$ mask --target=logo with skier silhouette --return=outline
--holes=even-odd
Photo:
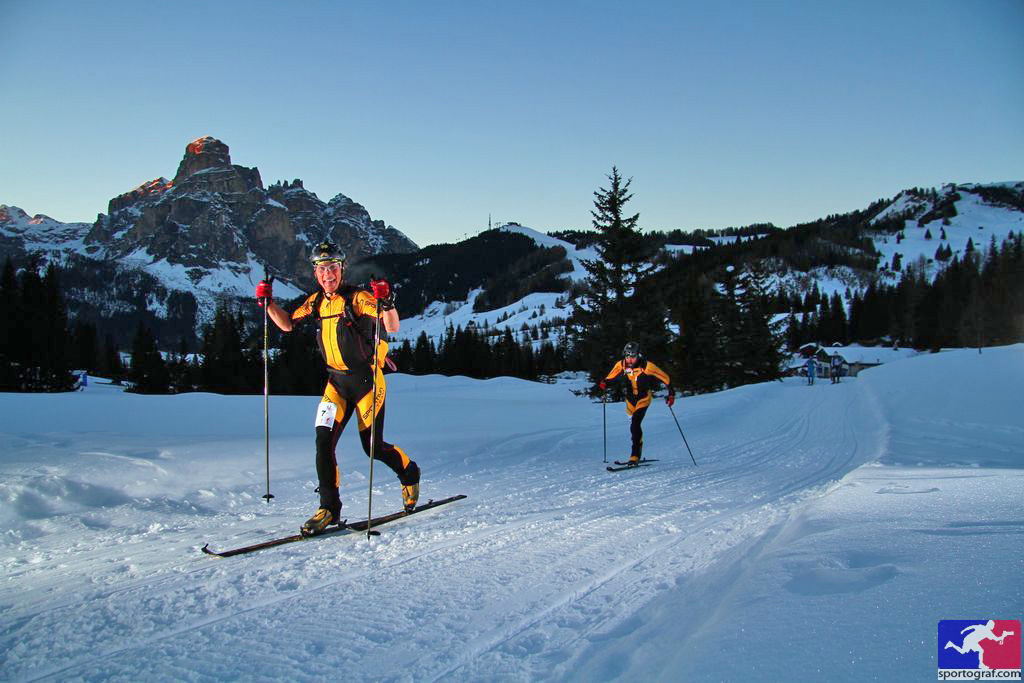
[[[1004,673],[1015,671],[1017,676],[1002,676],[1000,680],[1020,680],[1021,660],[1021,622],[1017,620],[943,620],[938,623],[938,666],[940,680],[944,671],[961,670],[1000,671]]]

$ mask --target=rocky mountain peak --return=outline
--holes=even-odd
[[[162,177],[147,182],[110,201],[108,215],[100,215],[83,240],[90,252],[111,259],[148,255],[153,265],[162,262],[189,280],[197,291],[206,289],[223,293],[225,271],[247,282],[255,264],[304,288],[316,286],[307,263],[310,245],[329,237],[344,248],[352,261],[373,254],[415,251],[418,247],[399,231],[371,218],[364,207],[341,194],[333,199],[329,207],[297,179],[263,186],[258,169],[232,164],[228,146],[212,136],[203,136],[188,143],[172,182]],[[248,285],[239,285],[238,294],[247,294]]]
[[[174,180],[175,185],[179,184],[196,173],[210,169],[228,169],[232,167],[228,146],[219,140],[210,136],[203,136],[192,141],[186,145],[185,155],[179,165]]]
[[[5,205],[0,205],[0,224],[5,224],[19,222],[26,222],[29,218],[26,212],[18,207],[11,206]]]
[[[173,182],[161,177],[151,180],[141,184],[129,192],[120,195],[110,200],[108,204],[108,213],[113,213],[123,208],[141,201],[147,201],[153,199],[158,198],[173,187]]]
[[[9,230],[20,231],[26,231],[38,228],[47,229],[57,226],[76,225],[81,224],[64,224],[44,214],[36,214],[31,216],[20,207],[0,204],[0,226]]]

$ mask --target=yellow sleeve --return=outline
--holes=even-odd
[[[666,387],[671,387],[671,380],[668,374],[652,362],[648,362],[646,370],[649,373],[665,384]]]
[[[294,321],[298,321],[309,316],[313,313],[312,306],[313,308],[313,302],[317,295],[317,292],[309,296],[291,315],[291,319]]]
[[[607,375],[605,378],[605,381],[613,379],[619,375],[622,374],[623,370],[622,361],[618,361]]]
[[[372,294],[363,290],[359,290],[352,296],[352,309],[355,314],[361,316],[375,316],[377,313],[376,301]]]

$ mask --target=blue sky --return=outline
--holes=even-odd
[[[324,201],[342,192],[422,245],[461,239],[496,221],[515,220],[540,230],[589,227],[594,189],[603,186],[613,164],[634,181],[631,207],[645,229],[718,228],[770,221],[782,227],[861,207],[911,186],[1024,179],[1024,3],[1018,0],[873,2],[383,2],[194,2],[152,3],[3,0],[0,4],[0,132],[0,201],[65,221],[93,221],[111,198],[157,176],[172,177],[190,139],[209,134],[229,144],[233,163],[259,167],[264,183],[299,178]]]

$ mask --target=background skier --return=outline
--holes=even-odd
[[[839,383],[842,373],[843,359],[837,354],[831,355],[830,364],[830,374],[832,383]]]
[[[813,385],[815,379],[817,364],[815,359],[812,355],[807,361],[805,368],[806,375],[807,377],[808,385]]]
[[[633,465],[641,460],[643,444],[641,423],[653,398],[653,391],[656,382],[662,382],[668,389],[666,403],[670,406],[674,405],[675,396],[669,375],[653,363],[648,361],[643,357],[638,342],[629,342],[624,347],[622,360],[618,361],[604,379],[598,385],[602,393],[607,387],[607,382],[621,375],[627,380],[626,412],[631,416],[631,430],[632,446],[629,461]]]

